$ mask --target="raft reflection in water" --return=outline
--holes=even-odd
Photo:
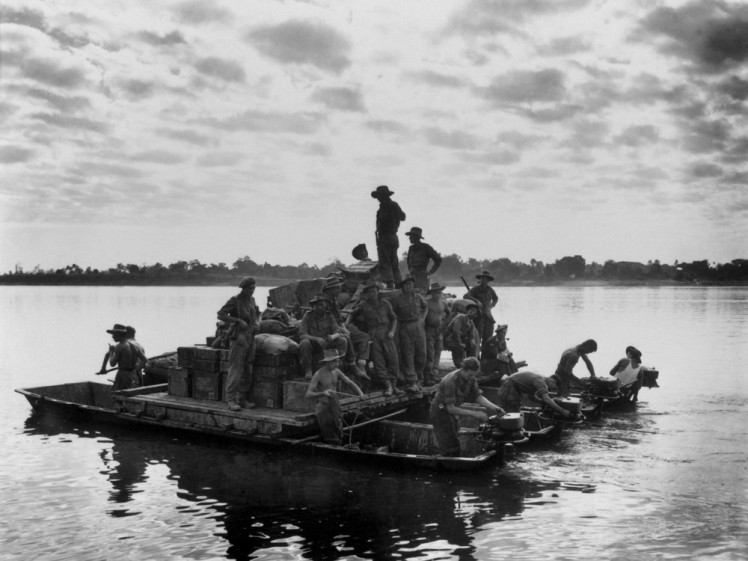
[[[341,467],[340,462],[316,458],[299,462],[299,456],[279,450],[246,449],[239,444],[177,439],[167,433],[146,433],[113,427],[87,429],[60,421],[33,417],[28,420],[26,433],[51,435],[75,433],[79,438],[94,438],[99,444],[103,471],[112,487],[109,500],[114,506],[107,511],[110,516],[136,519],[145,497],[155,490],[157,501],[190,515],[190,526],[213,520],[220,528],[214,540],[225,540],[226,544],[204,544],[213,553],[224,548],[228,558],[244,559],[262,552],[300,551],[310,558],[333,558],[343,555],[408,557],[402,550],[413,547],[414,556],[425,549],[450,554],[469,555],[475,551],[472,535],[486,524],[521,514],[526,501],[558,488],[558,482],[522,480],[510,476],[487,473],[479,477],[459,474],[394,474],[359,465]],[[162,542],[163,520],[151,520],[148,526],[137,528],[139,540],[149,537],[143,533],[154,532],[153,547]],[[169,485],[176,485],[176,497],[163,496]],[[163,513],[166,519],[181,520],[172,513]],[[168,469],[166,476],[160,466]]]

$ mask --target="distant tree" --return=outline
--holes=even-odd
[[[574,256],[566,256],[555,262],[554,269],[558,276],[564,278],[574,278],[583,276],[585,269],[586,262],[584,258],[578,254]]]

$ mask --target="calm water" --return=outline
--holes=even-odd
[[[0,466],[0,558],[61,560],[268,559],[748,559],[748,388],[744,369],[748,363],[748,288],[499,288],[498,320],[509,325],[510,348],[518,359],[551,374],[563,349],[593,336],[601,349],[591,356],[598,373],[607,373],[631,343],[643,351],[643,364],[659,368],[661,389],[642,389],[638,409],[611,413],[602,420],[565,432],[561,439],[521,449],[505,467],[485,473],[465,475],[396,472],[293,456],[285,452],[214,443],[167,433],[43,423],[30,418],[30,406],[13,388],[103,378],[93,376],[110,341],[106,330],[115,322],[135,325],[150,356],[202,341],[213,332],[216,310],[237,290],[230,288],[0,287],[0,438],[3,454]],[[267,289],[257,289],[258,302],[264,303]]]

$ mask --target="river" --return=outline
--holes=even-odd
[[[0,559],[98,560],[245,559],[582,559],[639,560],[748,559],[748,386],[743,368],[748,364],[748,289],[709,287],[496,287],[500,297],[495,316],[509,327],[509,346],[517,358],[550,375],[564,349],[592,337],[598,341],[599,351],[590,356],[598,373],[607,373],[631,344],[643,351],[643,364],[660,369],[660,388],[642,390],[636,409],[609,412],[603,418],[566,431],[557,439],[518,449],[506,466],[477,474],[403,473],[365,466],[344,466],[336,460],[298,457],[286,451],[257,449],[170,433],[43,422],[31,417],[30,405],[14,388],[103,378],[94,376],[110,340],[106,331],[116,322],[133,325],[150,356],[202,341],[214,331],[216,310],[237,290],[229,287],[0,287],[0,438],[3,454],[0,464]],[[268,288],[257,288],[256,298],[263,308]]]

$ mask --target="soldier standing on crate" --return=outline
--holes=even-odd
[[[317,399],[315,413],[323,440],[326,444],[340,445],[342,441],[342,421],[340,411],[338,386],[341,381],[354,390],[361,399],[365,397],[363,391],[351,380],[342,373],[339,369],[341,357],[336,349],[329,349],[324,351],[324,356],[321,360],[321,367],[314,373],[306,394],[307,399]]]
[[[259,310],[253,297],[256,284],[254,279],[250,277],[244,277],[239,284],[241,291],[238,295],[231,297],[218,312],[218,319],[230,324],[229,331],[230,347],[229,360],[230,364],[226,382],[226,394],[229,410],[238,411],[242,408],[251,408],[255,405],[247,401],[252,383],[253,364],[255,356],[255,344],[254,337],[259,331]]]
[[[387,186],[381,185],[371,192],[371,196],[379,201],[380,205],[376,215],[376,239],[380,274],[382,281],[386,283],[388,288],[393,288],[401,281],[402,277],[399,268],[398,252],[399,242],[397,234],[401,221],[406,220],[406,215],[395,201],[390,200],[393,193]]]

